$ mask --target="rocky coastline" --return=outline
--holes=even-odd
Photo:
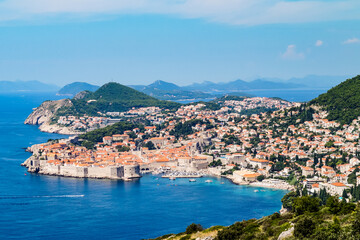
[[[30,114],[24,122],[24,124],[33,125],[38,125],[40,131],[50,133],[55,133],[65,135],[74,135],[81,134],[81,132],[74,131],[64,126],[60,126],[56,124],[52,124],[52,120],[55,116],[56,112],[63,107],[72,107],[72,102],[68,99],[61,99],[63,100],[49,101],[45,101]]]
[[[238,181],[232,176],[221,176],[228,179],[233,183],[237,185],[246,185],[254,187],[258,187],[265,188],[275,189],[291,191],[295,190],[295,187],[291,185],[284,181],[282,181],[275,179],[266,179],[260,182],[252,182],[242,181]]]

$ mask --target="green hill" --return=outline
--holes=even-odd
[[[290,192],[284,196],[282,201],[284,205],[288,204],[288,212],[283,214],[276,213],[259,219],[252,219],[235,223],[227,227],[219,226],[214,226],[204,230],[200,224],[190,224],[183,233],[164,235],[153,240],[174,240],[197,239],[231,240],[242,239],[256,239],[267,240],[286,239],[290,240],[315,239],[313,240],[338,239],[351,240],[360,239],[360,213],[359,206],[353,203],[348,203],[345,201],[339,201],[337,197],[332,197],[328,196],[323,199],[317,197],[305,196],[296,196],[296,192]]]
[[[317,98],[311,101],[310,104],[317,104],[323,107],[328,111],[328,120],[336,120],[344,124],[348,124],[354,119],[360,116],[360,75],[347,80],[336,86],[332,88],[326,93],[322,94]]]
[[[173,102],[159,100],[143,93],[126,86],[117,83],[111,82],[104,85],[94,92],[87,91],[83,98],[79,99],[72,99],[73,106],[71,107],[63,108],[58,111],[57,115],[97,115],[99,111],[100,113],[112,112],[119,112],[128,110],[134,107],[144,107],[157,106],[157,107],[173,109],[179,107],[181,104]]]

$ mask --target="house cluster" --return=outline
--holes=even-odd
[[[244,110],[254,109],[256,108],[277,109],[281,109],[290,107],[296,105],[295,103],[290,102],[279,99],[270,98],[262,97],[254,97],[252,98],[245,98],[245,99],[241,101],[233,100],[228,100],[224,101],[224,105],[233,108],[235,111],[240,112]]]
[[[104,117],[94,117],[86,116],[86,115],[81,117],[75,116],[60,116],[57,121],[58,126],[66,127],[70,129],[75,132],[82,132],[94,130],[100,128],[106,127],[108,125],[117,122],[112,119]]]
[[[111,113],[113,117],[138,116],[150,124],[142,129],[137,128],[109,136],[103,136],[102,142],[96,143],[93,149],[89,149],[69,143],[43,144],[33,156],[35,166],[43,164],[47,166],[73,166],[77,168],[111,168],[121,166],[136,166],[137,171],[156,171],[160,169],[179,171],[201,171],[206,170],[213,174],[231,176],[239,181],[250,182],[258,181],[259,175],[267,178],[307,180],[303,182],[310,192],[325,188],[332,193],[339,193],[351,187],[354,181],[360,183],[360,178],[357,177],[360,163],[358,158],[360,149],[359,140],[360,119],[355,119],[349,124],[341,125],[337,122],[326,119],[326,112],[315,110],[307,112],[298,104],[270,98],[247,98],[242,101],[225,100],[220,109],[212,110],[202,103],[183,105],[175,112],[165,112],[156,107],[132,109],[124,113]],[[81,128],[82,124],[88,127],[95,126],[101,127],[109,124],[111,118],[99,117],[75,117],[69,116],[59,118],[59,124],[75,124]],[[257,108],[255,107],[274,108],[281,110],[249,115],[241,115],[241,110]],[[209,163],[219,163],[214,166]],[[57,167],[55,171],[61,171]]]

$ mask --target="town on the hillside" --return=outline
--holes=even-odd
[[[225,101],[220,109],[212,110],[202,103],[184,105],[175,111],[166,111],[157,107],[135,108],[123,113],[111,112],[102,117],[76,116],[66,116],[58,118],[58,124],[84,131],[99,129],[85,134],[59,140],[50,140],[46,143],[35,145],[28,149],[34,154],[23,164],[31,171],[44,174],[77,177],[87,177],[131,180],[147,173],[162,174],[172,180],[187,177],[196,182],[195,178],[207,175],[227,177],[235,183],[290,190],[300,188],[312,193],[318,193],[324,189],[330,194],[346,197],[350,196],[355,185],[360,183],[359,138],[359,118],[354,120],[349,124],[341,124],[326,119],[327,113],[319,108],[298,103],[292,103],[276,99],[264,98],[249,98],[241,101],[233,100]],[[278,110],[244,115],[242,111],[260,107]]]

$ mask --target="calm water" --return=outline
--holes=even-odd
[[[199,223],[206,227],[214,225],[229,225],[238,220],[261,217],[279,210],[281,206],[280,200],[286,192],[277,190],[269,190],[254,192],[255,188],[234,185],[224,179],[213,178],[214,183],[205,183],[206,178],[200,179],[194,184],[185,179],[178,179],[174,182],[148,175],[135,182],[128,182],[104,180],[88,180],[29,174],[20,164],[31,155],[22,149],[32,144],[43,142],[50,138],[59,138],[59,135],[38,132],[37,127],[24,125],[23,121],[33,108],[37,106],[44,100],[54,98],[53,96],[30,95],[6,96],[0,94],[0,239],[138,239],[154,237],[169,233],[183,232],[187,226],[193,222]]]
[[[290,90],[287,89],[283,90],[253,90],[243,91],[254,96],[263,97],[278,97],[288,101],[295,102],[307,102],[317,97],[321,94],[322,94],[328,91],[324,89],[311,89],[303,90],[305,89],[295,90]],[[177,102],[185,104],[189,103],[194,102],[194,100],[187,100],[185,101],[175,101]],[[196,99],[195,101],[203,101],[207,102],[213,100],[211,99]],[[232,93],[228,93],[229,96]]]
[[[279,97],[285,100],[295,102],[307,102],[317,97],[321,94],[322,94],[328,91],[324,89],[322,90],[317,89],[315,89],[310,90],[259,90],[249,91],[248,93],[261,97]]]

